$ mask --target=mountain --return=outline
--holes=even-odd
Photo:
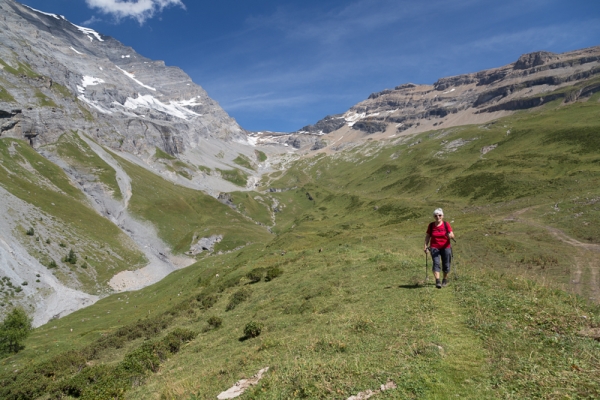
[[[220,193],[254,188],[263,172],[270,171],[276,146],[258,149],[250,136],[213,100],[179,68],[146,58],[114,39],[90,29],[74,25],[62,16],[31,9],[12,0],[0,0],[0,194],[2,198],[0,222],[0,269],[2,277],[11,283],[2,290],[2,311],[15,304],[24,304],[33,315],[36,326],[87,305],[112,292],[143,287],[192,262],[204,250],[227,251],[270,235],[266,228],[217,200]],[[147,203],[179,207],[180,218],[171,214],[165,222]],[[231,226],[223,226],[217,219],[231,211],[235,213]],[[78,256],[78,260],[67,260],[70,249]],[[154,191],[140,196],[151,184]]]
[[[240,154],[256,160],[254,148],[248,141],[246,132],[213,100],[179,68],[165,66],[164,62],[147,59],[116,40],[87,28],[76,26],[61,16],[31,9],[11,0],[2,0],[0,4],[2,8],[0,57],[3,74],[0,101],[1,137],[26,138],[34,148],[55,142],[66,131],[81,131],[101,145],[136,156],[141,163],[151,166],[172,179],[187,185],[216,193],[222,190],[235,190],[235,185],[219,179],[218,173],[211,175],[197,169],[200,165],[210,168],[230,169],[234,159]],[[174,169],[152,160],[156,148],[187,163]],[[252,176],[253,170],[243,168],[246,174]]]
[[[329,151],[337,151],[353,143],[368,139],[379,139],[410,135],[434,129],[485,123],[521,110],[536,108],[552,102],[568,104],[588,97],[600,90],[600,46],[558,54],[542,51],[523,55],[514,63],[498,68],[440,79],[432,85],[420,85],[409,83],[374,93],[342,114],[327,116],[313,125],[306,126],[283,140],[295,147],[310,151],[325,148]]]

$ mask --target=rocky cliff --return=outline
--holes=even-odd
[[[484,123],[519,110],[538,107],[553,101],[567,103],[588,97],[600,90],[600,46],[559,54],[542,51],[523,55],[514,63],[498,68],[440,79],[432,85],[405,84],[371,94],[369,98],[353,106],[345,113],[326,117],[313,125],[306,126],[285,140],[307,150],[313,149],[316,141],[327,142],[327,146],[317,146],[335,150],[343,148],[346,144],[370,138],[386,138],[473,123]]]

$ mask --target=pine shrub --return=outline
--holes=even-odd
[[[261,333],[263,328],[263,324],[259,323],[260,322],[250,321],[244,328],[244,334],[246,338],[253,338],[258,337]]]

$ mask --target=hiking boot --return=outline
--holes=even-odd
[[[447,279],[443,279],[441,286],[444,287],[445,287],[449,284],[448,283]]]
[[[436,279],[436,288],[440,289],[442,288],[442,284],[439,279]]]

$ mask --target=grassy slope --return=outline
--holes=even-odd
[[[116,171],[103,160],[79,137],[76,132],[63,134],[55,145],[58,153],[65,162],[69,163],[69,165],[86,174],[92,174],[104,185],[106,189],[112,193],[112,197],[118,200],[123,199],[117,182]]]
[[[42,361],[60,354],[63,346],[75,349],[113,339],[87,363],[113,365],[142,343],[142,337],[118,342],[116,328],[125,325],[131,333],[138,318],[163,314],[164,327],[148,336],[152,342],[177,326],[195,330],[200,335],[176,354],[162,360],[159,373],[140,372],[144,385],[123,387],[128,398],[212,398],[242,377],[249,377],[267,365],[272,370],[245,398],[345,398],[393,379],[400,387],[377,398],[592,398],[600,396],[597,371],[600,366],[600,344],[579,332],[600,325],[599,308],[563,290],[578,259],[588,251],[557,239],[556,228],[583,242],[598,244],[598,151],[600,107],[595,101],[517,115],[485,126],[471,126],[422,134],[403,143],[381,147],[373,142],[339,157],[320,157],[297,163],[279,182],[278,187],[299,189],[270,194],[285,205],[277,215],[277,237],[266,246],[258,244],[230,254],[207,258],[139,292],[109,297],[96,305],[36,330],[23,352],[2,362],[4,392],[45,382],[28,366],[34,358]],[[442,204],[457,233],[452,285],[442,291],[423,284],[425,260],[420,248],[432,208]],[[249,283],[244,275],[254,268],[280,267],[284,274],[270,282]],[[244,325],[252,320],[265,324],[260,337],[240,342]],[[250,298],[230,311],[224,311],[232,295],[241,289],[251,291]],[[436,155],[449,142],[474,139],[454,151]],[[208,329],[207,318],[214,315],[224,319],[220,329]],[[482,157],[480,148],[494,144],[499,146]],[[25,368],[21,374],[9,373],[9,368]],[[54,393],[65,393],[64,389],[53,387]]]
[[[95,272],[91,274],[91,269],[74,268],[55,259],[60,266],[56,273],[57,277],[62,278],[64,274],[74,273],[83,285],[83,289],[93,292],[102,291],[106,283],[115,273],[141,265],[145,260],[143,254],[135,249],[134,244],[114,225],[90,207],[81,191],[73,185],[61,169],[41,156],[24,142],[11,139],[0,139],[0,183],[7,191],[38,208],[52,219],[37,224],[47,224],[46,228],[50,233],[51,244],[45,244],[45,237],[35,245],[39,248],[38,260],[47,266],[49,259],[43,246],[57,246],[61,240],[66,246],[63,252],[68,253],[69,249],[73,248],[81,261],[85,261]]]
[[[252,243],[260,243],[269,240],[270,234],[263,228],[247,220],[231,209],[210,196],[198,191],[175,185],[144,169],[115,156],[126,172],[132,179],[132,197],[129,204],[129,209],[133,214],[151,222],[157,227],[159,236],[177,252],[182,253],[188,251],[193,239],[219,234],[224,236],[223,240],[214,248],[218,250],[229,250]]]

